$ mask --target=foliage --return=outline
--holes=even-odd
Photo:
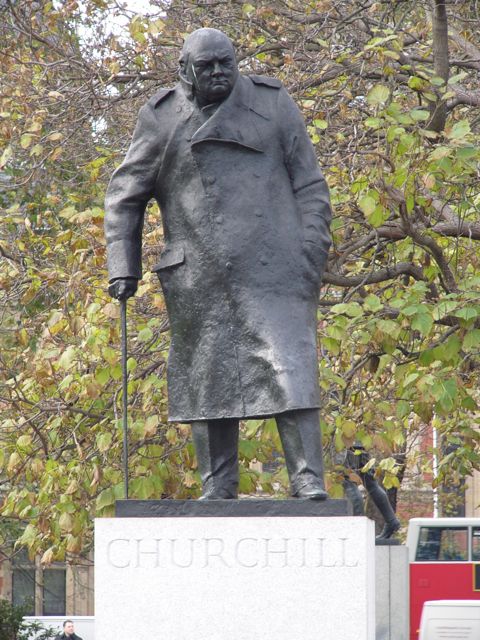
[[[103,229],[103,198],[109,175],[124,155],[139,107],[157,87],[174,84],[182,35],[199,26],[214,26],[227,32],[238,45],[241,70],[280,77],[302,109],[331,189],[334,208],[334,241],[319,309],[320,380],[324,395],[324,433],[338,452],[358,439],[375,458],[387,487],[399,487],[405,463],[428,422],[440,433],[439,482],[458,480],[479,467],[478,358],[480,345],[479,184],[479,16],[473,3],[449,2],[444,16],[439,2],[335,0],[242,3],[229,0],[207,3],[152,0],[149,14],[137,15],[111,0],[3,4],[0,113],[1,258],[0,466],[5,494],[2,515],[26,525],[17,543],[42,556],[45,563],[82,553],[90,548],[92,516],[112,514],[115,500],[122,497],[121,446],[121,381],[118,306],[107,297]],[[158,207],[151,203],[146,216],[144,276],[137,298],[129,303],[130,495],[137,498],[168,497],[184,498],[198,496],[199,480],[187,426],[167,424],[165,369],[168,347],[168,322],[157,282],[149,271],[163,246]],[[240,443],[242,492],[273,491],[273,484],[286,488],[285,469],[261,474],[250,467],[253,461],[268,461],[280,449],[273,420],[247,422]],[[342,468],[332,465],[329,480],[333,496],[341,492]]]
[[[0,599],[0,640],[29,640],[29,638],[34,637],[38,640],[43,640],[54,637],[56,633],[53,629],[47,629],[42,625],[36,622],[23,622],[23,617],[25,613],[22,607],[18,607],[3,599]]]

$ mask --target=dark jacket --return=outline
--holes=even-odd
[[[131,145],[124,161],[113,176],[107,192],[105,223],[110,279],[121,277],[141,277],[141,237],[145,205],[154,196],[162,212],[165,246],[156,268],[165,296],[172,337],[168,367],[169,419],[176,422],[229,417],[243,418],[278,414],[288,410],[319,407],[318,369],[316,346],[316,317],[319,287],[330,243],[329,225],[331,217],[328,191],[299,110],[278,80],[256,76],[240,76],[228,98],[207,121],[180,84],[169,90],[161,90],[141,110]]]
[[[83,640],[79,636],[74,633],[72,635],[68,636],[64,633],[62,632],[56,636],[54,640]]]

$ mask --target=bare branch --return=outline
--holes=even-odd
[[[324,283],[330,284],[343,287],[352,287],[364,284],[372,284],[394,279],[400,275],[409,275],[416,280],[426,280],[421,268],[409,262],[401,262],[392,267],[387,267],[366,275],[346,276],[339,274],[329,272],[325,272],[323,278]]]

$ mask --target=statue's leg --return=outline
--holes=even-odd
[[[192,423],[192,435],[202,482],[202,499],[236,499],[238,492],[238,445],[239,421],[231,419],[207,421],[197,421]]]
[[[319,421],[319,411],[314,409],[292,411],[277,415],[276,422],[283,448],[293,497],[323,500],[328,497],[324,483],[323,460],[321,433]]]
[[[385,525],[382,531],[376,539],[389,539],[400,527],[400,523],[395,514],[385,490],[381,487],[371,472],[360,474],[364,485],[367,492],[379,510],[385,522]]]
[[[361,516],[365,515],[362,495],[357,485],[349,479],[345,477],[343,484],[343,486],[346,498],[352,503],[353,511],[353,516]]]

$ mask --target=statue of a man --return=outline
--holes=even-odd
[[[238,420],[274,416],[283,446],[293,497],[326,500],[323,474],[316,339],[316,317],[319,289],[330,243],[329,225],[331,217],[328,191],[299,110],[276,78],[239,74],[232,42],[220,31],[203,27],[186,38],[180,60],[180,83],[172,89],[161,89],[143,106],[126,159],[113,175],[107,194],[105,223],[111,296],[120,299],[133,296],[142,275],[141,246],[144,211],[149,199],[156,198],[161,211],[166,246],[153,270],[159,275],[170,321],[171,341],[168,366],[169,421],[190,423],[204,490],[202,499],[229,499],[238,497]]]

